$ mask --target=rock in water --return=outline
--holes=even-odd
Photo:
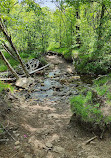
[[[34,79],[30,77],[29,78],[23,77],[25,78],[20,78],[16,81],[15,85],[18,87],[22,87],[23,88],[28,89],[29,86],[34,83]]]

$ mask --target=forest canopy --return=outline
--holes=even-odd
[[[22,58],[27,58],[38,57],[42,53],[49,51],[54,51],[63,54],[67,60],[72,60],[72,56],[77,58],[74,61],[77,72],[83,74],[87,73],[88,74],[99,74],[100,72],[103,74],[110,72],[111,62],[111,54],[110,56],[111,50],[111,1],[109,0],[64,0],[53,1],[53,3],[56,3],[56,9],[52,11],[52,10],[47,7],[41,7],[36,1],[32,0],[24,0],[20,1],[14,0],[1,0],[0,7],[1,8],[0,15],[4,22],[6,27],[10,33],[12,37],[12,39],[16,46]],[[6,40],[1,32],[0,34],[1,35],[0,42],[0,48],[3,49],[1,45]],[[1,69],[4,70],[5,68],[1,62]],[[5,55],[10,58],[7,54]]]

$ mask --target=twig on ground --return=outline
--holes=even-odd
[[[18,154],[18,150],[17,152],[10,158],[13,158]]]
[[[16,141],[16,140],[9,132],[6,128],[2,125],[3,128],[14,141]]]
[[[96,136],[93,137],[85,142],[84,144],[86,145],[90,143],[92,141],[98,137]]]

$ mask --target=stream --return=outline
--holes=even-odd
[[[81,77],[77,75],[72,64],[73,63],[68,63],[64,60],[62,58],[59,60],[60,56],[58,59],[54,54],[54,56],[47,56],[47,60],[50,60],[51,63],[53,63],[49,69],[47,70],[45,70],[45,72],[43,76],[39,76],[38,79],[37,78],[35,84],[33,87],[31,93],[26,92],[25,97],[27,100],[28,98],[33,99],[38,102],[42,102],[45,100],[54,101],[69,100],[70,97],[79,94],[79,91],[85,87],[90,86],[90,84],[83,83],[80,78]],[[51,57],[51,59],[49,58]],[[52,72],[51,70],[52,68]],[[55,59],[57,60],[54,60]],[[52,60],[54,61],[51,61]],[[85,80],[86,82],[86,79]]]

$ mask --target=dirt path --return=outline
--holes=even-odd
[[[107,135],[103,140],[96,139],[87,145],[83,145],[86,141],[94,136],[94,134],[88,133],[84,131],[75,123],[73,123],[73,127],[70,123],[70,119],[72,114],[70,110],[70,105],[69,101],[70,95],[76,94],[81,86],[83,86],[83,84],[76,75],[72,65],[65,62],[61,57],[53,56],[47,56],[47,59],[51,64],[50,68],[45,71],[45,76],[39,76],[36,80],[38,87],[42,85],[41,93],[44,94],[40,96],[36,88],[36,93],[33,86],[26,94],[22,89],[19,93],[17,90],[14,94],[18,96],[18,99],[12,97],[13,106],[10,114],[8,117],[10,127],[10,131],[11,135],[15,140],[10,137],[8,142],[0,145],[0,158],[106,158],[111,158],[111,136]],[[54,92],[47,96],[47,92],[49,89],[44,88],[45,86],[43,81],[49,79],[50,77],[51,82],[59,81],[60,84],[56,84],[56,86],[52,84],[50,88]],[[52,69],[56,76],[51,76],[53,74]],[[47,91],[45,96],[44,91]],[[40,98],[37,98],[37,94]],[[50,75],[48,75],[51,70]]]

